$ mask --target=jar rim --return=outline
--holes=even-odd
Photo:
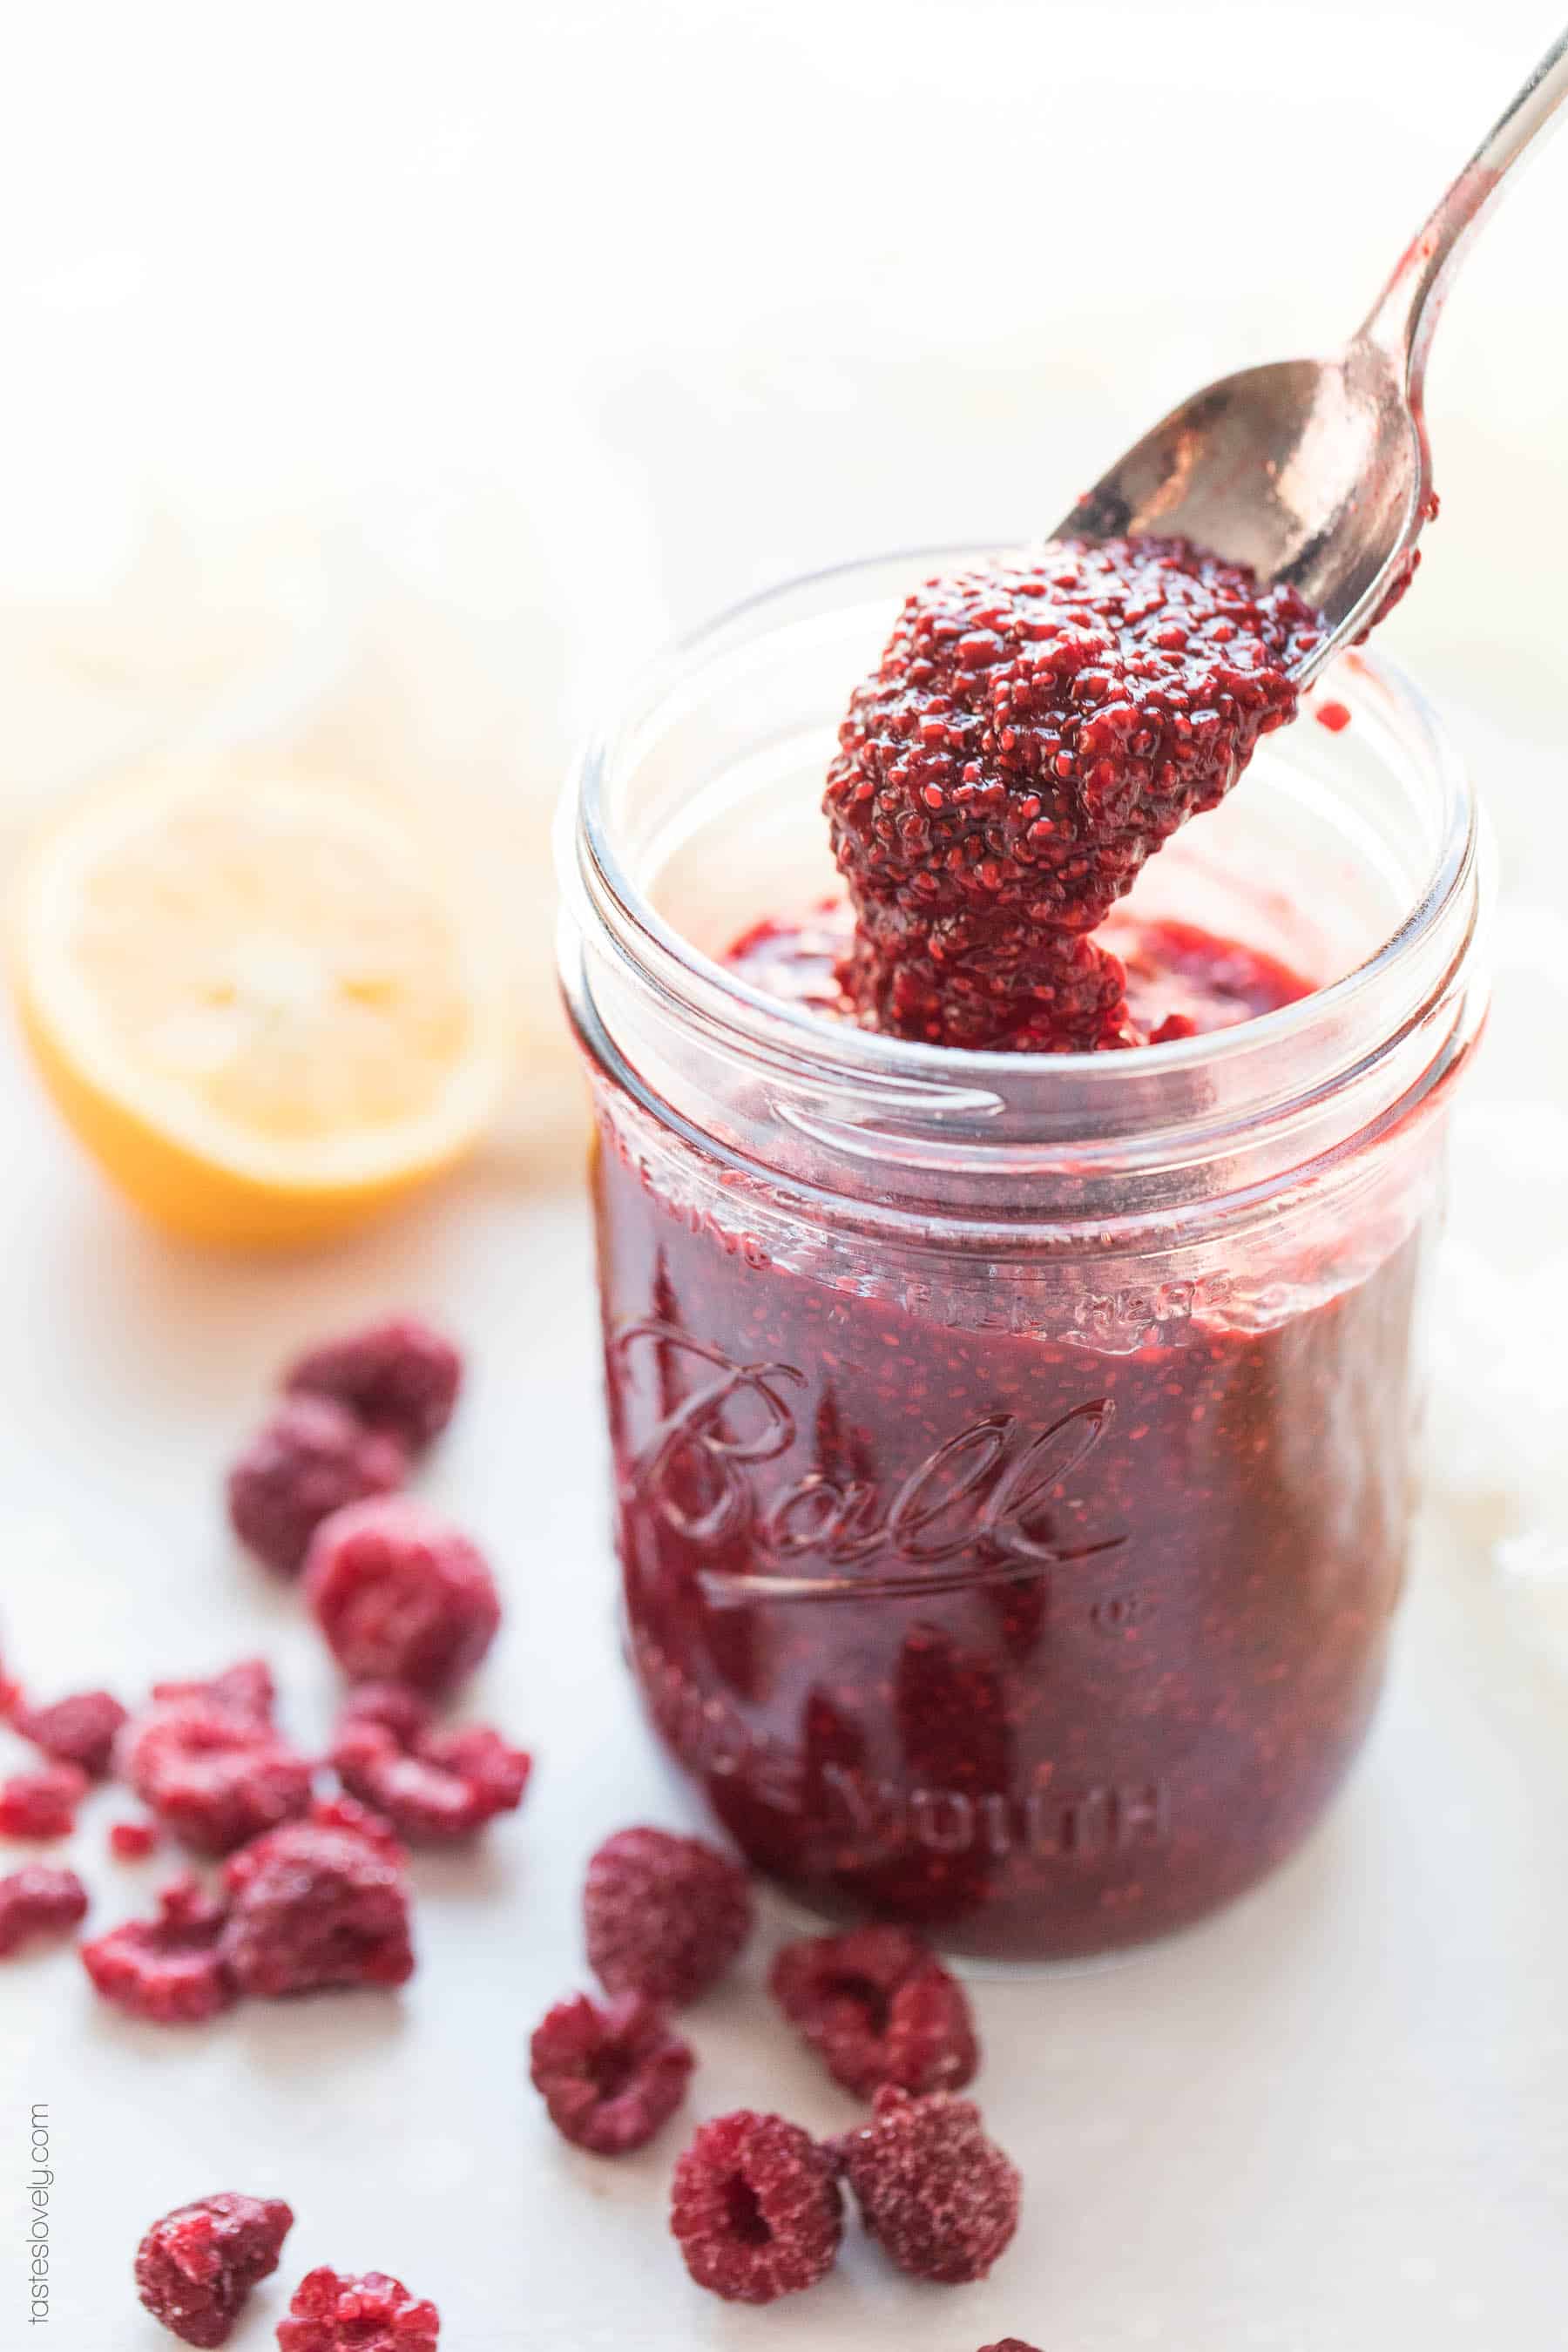
[[[1354,1069],[1378,1036],[1418,1026],[1450,985],[1475,930],[1473,906],[1456,940],[1433,958],[1433,935],[1474,883],[1481,843],[1479,809],[1464,761],[1426,697],[1397,663],[1352,650],[1329,673],[1388,703],[1415,735],[1415,752],[1437,792],[1436,855],[1401,922],[1352,970],[1290,1003],[1223,1029],[1116,1054],[985,1052],[908,1040],[832,1021],[759,989],[705,952],[668,920],[628,871],[611,835],[605,802],[616,755],[636,712],[654,709],[736,632],[810,593],[846,588],[891,567],[940,567],[995,552],[995,543],[928,544],[825,566],[746,595],[674,640],[632,679],[613,715],[583,742],[563,793],[555,838],[563,897],[582,929],[585,915],[612,934],[619,950],[668,1003],[746,1052],[797,1075],[807,1070],[866,1092],[870,1108],[940,1119],[942,1129],[1029,1100],[1057,1143],[1075,1134],[1089,1147],[1137,1132],[1166,1145],[1221,1093],[1226,1124],[1265,1106],[1280,1108],[1279,1066],[1320,1035],[1336,1045],[1310,1089]],[[1136,1091],[1142,1107],[1126,1125],[1112,1113]],[[1285,1096],[1300,1099],[1300,1069]],[[1163,1108],[1149,1099],[1158,1090],[1173,1097]],[[1372,1001],[1382,1009],[1369,1031]]]

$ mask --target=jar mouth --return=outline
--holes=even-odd
[[[1129,1139],[1139,1138],[1151,1160],[1206,1158],[1217,1135],[1260,1116],[1286,1122],[1353,1080],[1362,1067],[1434,1024],[1462,992],[1462,971],[1477,929],[1484,835],[1466,768],[1425,695],[1394,662],[1351,651],[1326,674],[1363,726],[1395,738],[1405,763],[1419,773],[1430,852],[1401,920],[1351,968],[1293,1003],[1224,1029],[1110,1054],[986,1052],[903,1040],[832,1020],[761,991],[696,945],[660,911],[623,856],[608,805],[612,778],[636,750],[640,714],[655,713],[727,652],[787,623],[886,586],[889,610],[927,572],[996,551],[991,543],[925,546],[824,568],[742,599],[671,645],[634,680],[620,718],[588,738],[569,777],[559,812],[555,849],[565,908],[581,940],[600,932],[672,1014],[700,1026],[710,1042],[822,1097],[794,1112],[796,1123],[843,1150],[895,1137],[901,1149],[967,1129],[972,1142],[1010,1140],[1030,1161],[1044,1146],[1054,1162],[1089,1168],[1111,1152],[1125,1165]],[[577,943],[563,940],[570,995]]]

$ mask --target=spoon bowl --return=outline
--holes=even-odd
[[[1461,256],[1510,171],[1551,126],[1568,94],[1568,32],[1548,52],[1413,241],[1363,327],[1337,356],[1259,365],[1213,383],[1183,403],[1125,453],[1058,526],[1057,535],[1093,541],[1131,534],[1184,537],[1217,556],[1247,564],[1264,584],[1289,583],[1326,617],[1328,632],[1292,673],[1302,686],[1370,626],[1409,583],[1422,529],[1436,509],[1422,405],[1426,362],[1440,307]]]
[[[1177,407],[1131,449],[1068,516],[1058,534],[1093,541],[1134,533],[1184,538],[1230,561],[1244,562],[1265,583],[1293,585],[1329,622],[1329,635],[1295,673],[1304,685],[1407,581],[1431,498],[1430,464],[1420,420],[1391,355],[1360,337],[1338,359],[1286,361],[1247,370],[1210,384]]]

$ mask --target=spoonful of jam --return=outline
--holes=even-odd
[[[1130,1017],[1122,962],[1093,935],[1150,856],[1186,818],[1218,804],[1264,735],[1293,718],[1300,690],[1335,653],[1365,634],[1409,585],[1422,527],[1435,510],[1421,404],[1424,369],[1437,311],[1461,252],[1511,169],[1568,98],[1568,33],[1556,44],[1416,237],[1362,331],[1338,357],[1254,368],[1201,390],[1126,454],[1045,545],[932,578],[907,600],[877,670],[855,690],[824,791],[834,856],[847,887],[854,929],[836,972],[846,1012],[869,1028],[919,1042],[990,1051],[1093,1051],[1148,1042]]]

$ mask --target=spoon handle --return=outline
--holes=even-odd
[[[1402,361],[1411,404],[1418,405],[1430,342],[1446,294],[1468,242],[1500,194],[1505,176],[1546,132],[1568,97],[1568,30],[1551,47],[1441,200],[1405,253],[1362,330],[1362,335]]]

